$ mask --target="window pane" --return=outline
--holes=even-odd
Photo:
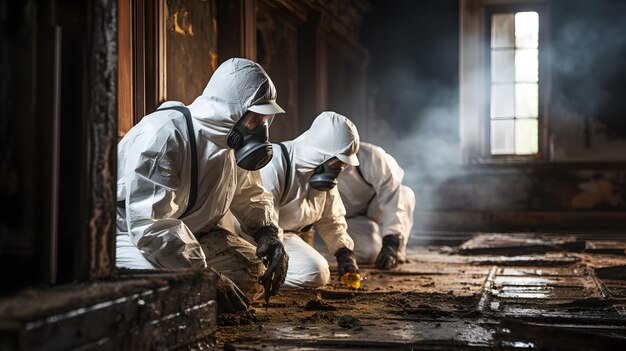
[[[515,122],[515,154],[520,155],[525,155],[536,154],[538,151],[538,123],[537,119],[517,119]]]
[[[514,47],[515,18],[513,13],[509,13],[507,14],[495,14],[492,16],[491,41],[491,47],[493,48]]]
[[[513,82],[515,79],[515,50],[503,50],[501,51],[492,51],[492,82]]]
[[[539,126],[538,122],[539,110],[538,96],[539,88],[539,57],[538,53],[539,15],[536,11],[526,12],[492,14],[491,19],[491,68],[490,132],[491,154],[496,155],[530,155],[538,153]]]
[[[538,48],[539,17],[537,12],[519,12],[515,14],[515,37],[516,47],[521,48]]]
[[[538,117],[538,84],[534,83],[522,83],[520,84],[516,84],[515,89],[515,117]]]
[[[515,51],[515,80],[525,82],[538,82],[538,49],[521,49]]]
[[[490,112],[491,118],[510,118],[514,117],[514,99],[515,95],[514,88],[514,84],[492,84],[491,95],[491,101]]]
[[[491,154],[495,155],[502,154],[514,154],[514,120],[495,120],[491,122]]]

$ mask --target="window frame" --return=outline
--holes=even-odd
[[[462,164],[529,164],[550,162],[549,132],[549,104],[550,76],[548,51],[549,41],[549,7],[547,1],[511,0],[461,0],[460,53],[460,129]],[[490,115],[491,91],[491,15],[498,13],[523,12],[534,11],[539,14],[539,38],[538,49],[539,53],[538,108],[538,153],[529,155],[501,154],[491,155],[491,120]]]

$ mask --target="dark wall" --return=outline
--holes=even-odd
[[[451,114],[458,110],[458,55],[459,29],[458,0],[413,1],[409,0],[394,1],[392,6],[388,1],[372,0],[373,9],[363,25],[363,42],[370,52],[369,78],[370,93],[374,100],[375,116],[384,119],[403,136],[410,133],[412,128],[418,126],[426,110],[433,106],[450,106]],[[457,126],[452,126],[446,135],[452,136],[458,130]],[[458,140],[453,137],[451,141]]]
[[[552,78],[552,94],[550,122],[554,127],[553,136],[554,157],[558,160],[626,160],[626,99],[623,98],[626,93],[626,14],[626,2],[613,0],[586,1],[582,0],[559,0],[552,3],[550,36],[552,40],[551,62]]]
[[[601,161],[626,160],[626,105],[626,63],[626,2],[613,0],[588,1],[580,0],[554,0],[551,5],[549,36],[552,45],[548,48],[552,81],[550,118],[552,158],[558,161]],[[459,6],[456,0],[432,1],[395,1],[392,7],[388,2],[373,0],[374,8],[364,23],[362,35],[365,44],[371,53],[369,83],[372,102],[371,113],[385,128],[400,137],[411,137],[426,127],[429,139],[434,133],[445,144],[458,142]],[[372,134],[370,139],[385,141],[386,135]],[[452,156],[456,155],[453,150],[449,150]]]
[[[401,166],[405,167],[407,184],[413,184],[425,178],[443,178],[458,166],[459,154],[459,8],[457,0],[409,1],[394,1],[392,7],[387,1],[372,1],[373,8],[363,24],[362,36],[364,44],[370,52],[370,59],[368,77],[370,129],[361,132],[362,139],[382,146],[396,157]]]
[[[218,65],[217,40],[217,9],[214,1],[195,1],[167,0],[168,14],[166,26],[166,51],[167,99],[180,101],[185,104],[189,104],[202,93],[210,77]]]
[[[257,61],[268,73],[276,87],[278,94],[278,102],[285,111],[284,115],[277,116],[272,124],[270,135],[272,142],[294,139],[300,133],[299,126],[300,114],[298,100],[298,90],[300,77],[299,56],[298,48],[300,44],[299,39],[300,24],[288,15],[268,6],[265,2],[257,2],[256,23],[257,27],[256,38]]]
[[[0,151],[0,197],[5,209],[0,214],[0,272],[5,286],[19,282],[36,280],[37,273],[37,251],[35,243],[36,237],[36,213],[28,209],[36,210],[34,199],[39,188],[35,178],[35,156],[37,141],[36,136],[28,132],[35,129],[35,104],[36,98],[34,81],[37,63],[35,42],[38,34],[37,20],[39,16],[34,1],[14,2],[15,1],[0,1]],[[25,274],[21,276],[16,271],[15,267]]]
[[[552,85],[549,115],[551,166],[522,165],[497,167],[461,165],[459,149],[459,2],[455,0],[431,1],[386,1],[372,0],[373,8],[363,25],[362,38],[371,55],[369,68],[370,128],[362,132],[363,139],[383,146],[394,156],[405,170],[405,183],[412,187],[417,196],[416,227],[461,230],[526,230],[607,227],[626,227],[615,215],[626,208],[626,172],[622,164],[609,162],[626,160],[626,136],[623,131],[626,118],[626,77],[626,1],[612,1],[556,0],[552,2],[548,32],[552,45],[545,49],[549,52]],[[577,223],[563,221],[565,211],[609,211],[606,220],[585,222],[584,215],[577,216]],[[506,220],[498,222],[494,213],[507,213]],[[519,213],[542,213],[528,220]],[[456,223],[444,222],[442,218],[461,218]],[[464,213],[469,215],[453,217],[452,213]]]
[[[53,284],[110,275],[114,224],[114,182],[116,129],[116,97],[117,55],[115,41],[117,31],[116,2],[111,0],[77,1],[28,1],[18,2],[1,0],[0,5],[0,110],[2,117],[0,136],[2,143],[0,182],[1,200],[5,208],[0,219],[0,292],[17,289],[27,284]]]

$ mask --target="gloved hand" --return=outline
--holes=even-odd
[[[401,240],[401,236],[398,234],[393,234],[383,237],[383,245],[379,254],[376,259],[375,264],[376,268],[381,269],[391,269],[396,267],[400,263],[404,263],[406,260],[402,254],[399,250]]]
[[[335,256],[337,260],[339,277],[340,278],[346,273],[359,273],[358,267],[355,256],[352,250],[351,250],[346,247],[340,249],[335,252]]]
[[[269,296],[276,295],[283,284],[287,275],[288,265],[288,255],[283,244],[278,237],[278,229],[272,226],[266,226],[259,229],[255,234],[255,241],[257,244],[256,256],[263,261],[267,268],[263,275],[259,279],[259,283],[263,285],[267,288],[269,285]]]
[[[239,311],[246,310],[250,304],[249,300],[233,281],[228,278],[221,273],[212,268],[208,268],[217,275],[217,283],[216,290],[218,303],[220,308],[220,312],[231,313]]]

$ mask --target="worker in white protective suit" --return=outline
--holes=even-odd
[[[357,155],[360,165],[355,167],[350,167],[340,174],[338,178],[338,189],[347,212],[348,233],[355,242],[355,254],[358,262],[362,264],[375,264],[378,269],[388,269],[396,267],[400,263],[406,262],[405,251],[409,235],[413,225],[413,213],[415,205],[415,195],[410,188],[402,184],[404,172],[393,157],[387,153],[380,147],[363,141]]]
[[[277,293],[286,275],[288,257],[280,240],[271,195],[263,187],[259,171],[272,157],[272,149],[268,139],[268,129],[274,115],[284,112],[276,102],[277,93],[271,80],[259,64],[243,59],[230,59],[218,67],[202,94],[186,108],[181,102],[166,102],[155,112],[146,116],[123,137],[118,146],[117,225],[116,263],[118,267],[132,269],[165,269],[208,268],[218,273],[218,302],[224,312],[248,308],[249,297],[258,297],[261,290],[260,281],[273,294]],[[217,225],[228,209],[240,220],[243,231],[255,238],[255,246]],[[262,259],[269,265],[266,271]]]
[[[301,235],[317,230],[325,242],[329,251],[335,255],[340,278],[344,273],[358,273],[358,266],[353,252],[354,244],[347,232],[344,207],[336,187],[336,177],[345,167],[358,165],[356,154],[359,147],[359,136],[355,125],[347,118],[334,112],[323,112],[314,121],[309,129],[295,139],[278,144],[273,144],[274,157],[268,165],[261,170],[264,186],[272,193],[280,227],[284,232],[284,243],[290,258],[285,287],[290,288],[314,288],[328,283],[330,279],[329,263],[320,253],[302,239]]]

